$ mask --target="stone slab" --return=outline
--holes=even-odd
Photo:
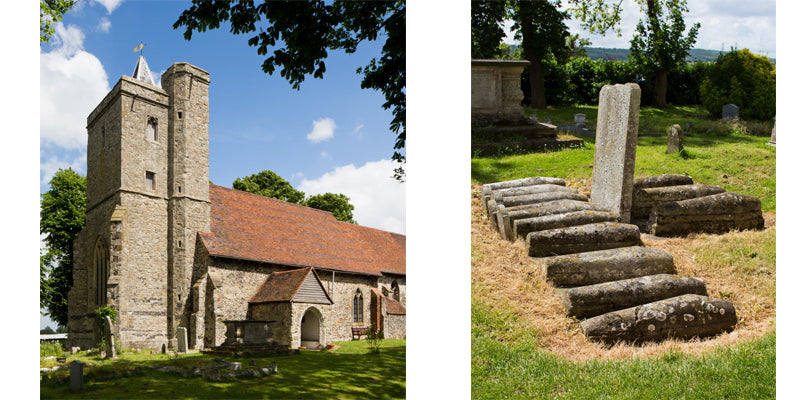
[[[577,189],[553,184],[542,184],[530,186],[520,187],[492,190],[492,199],[497,202],[501,202],[504,197],[551,192],[561,192],[578,193]]]
[[[675,274],[676,271],[672,255],[667,252],[656,249],[634,246],[551,257],[544,259],[542,265],[542,271],[547,281],[553,285],[561,287],[591,285],[606,282],[658,274]]]
[[[585,210],[568,213],[548,215],[538,217],[516,220],[513,224],[513,237],[525,239],[527,234],[531,232],[551,229],[562,228],[599,222],[619,222],[619,216],[613,213],[598,211],[593,211]]]
[[[723,233],[733,230],[764,229],[764,221],[761,209],[761,202],[759,198],[735,193],[722,193],[719,194],[663,204],[653,208],[648,223],[650,234],[658,236],[670,236],[685,235],[692,232]]]
[[[591,199],[595,204],[605,207],[610,211],[620,215],[621,222],[628,223],[630,218],[639,117],[639,109],[641,92],[638,84],[628,83],[627,84],[607,85],[600,90],[596,135]]]
[[[671,174],[662,174],[653,176],[638,178],[634,179],[633,186],[634,190],[657,187],[672,186],[690,185],[694,183],[692,177],[687,175]]]
[[[638,246],[642,245],[639,229],[636,225],[611,222],[596,223],[542,231],[532,232],[527,235],[528,251],[530,257],[543,257],[610,249],[624,247]]]
[[[602,283],[566,289],[563,296],[565,307],[569,316],[580,318],[587,318],[610,312],[687,294],[695,294],[707,296],[705,284],[701,279],[692,277],[682,277],[666,274],[659,274]]]
[[[638,341],[661,340],[669,338],[680,338],[705,337],[731,331],[738,322],[734,305],[730,301],[694,294],[688,294],[622,310],[611,312],[581,321],[582,331],[591,339],[609,342],[624,341],[631,342]]]
[[[683,136],[681,127],[677,123],[668,128],[667,137],[667,145],[666,154],[680,153],[683,149]]]
[[[535,177],[531,177],[505,181],[483,184],[482,189],[482,193],[483,207],[487,210],[487,201],[491,198],[491,194],[493,190],[530,186],[545,184],[550,184],[562,186],[566,186],[565,180],[560,178],[542,177],[539,176]]]
[[[187,332],[185,327],[177,327],[177,351],[180,353],[185,353],[188,351],[188,347]]]
[[[716,185],[696,184],[686,185],[672,186],[645,188],[634,191],[634,197],[630,215],[633,219],[649,217],[652,207],[670,202],[686,200],[718,194],[726,192],[724,188]]]
[[[521,205],[538,204],[558,200],[574,200],[587,202],[589,199],[584,195],[575,192],[559,191],[553,192],[528,194],[505,197],[502,198],[502,204],[506,207],[520,206]]]

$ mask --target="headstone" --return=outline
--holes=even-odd
[[[79,360],[75,360],[70,363],[70,391],[77,391],[83,389],[83,368],[84,364]]]
[[[681,128],[679,124],[675,124],[668,128],[667,141],[667,147],[666,154],[680,153],[683,149],[683,137]]]
[[[162,345],[161,352],[162,354],[166,354],[167,352],[167,347],[165,343],[163,344]]]
[[[71,354],[74,355],[78,353],[80,351],[80,347],[71,347]]]
[[[776,127],[777,125],[774,125],[774,127],[772,130],[770,141],[766,144],[774,146],[776,145]],[[777,122],[775,123],[777,124]]]
[[[178,327],[177,330],[177,343],[178,341],[177,350],[178,353],[185,353],[188,351],[187,340],[186,327]]]
[[[229,369],[233,371],[237,371],[242,369],[241,368],[242,364],[239,362],[232,362],[230,363],[229,364]]]
[[[586,119],[586,115],[584,114],[578,113],[580,114],[574,114],[574,118],[576,123],[584,123]]]
[[[641,91],[637,84],[629,83],[625,84],[607,85],[600,90],[594,159],[592,198],[592,202],[619,215],[621,222],[628,223],[630,219],[639,116],[639,110]]]
[[[277,373],[277,364],[274,362],[270,362],[269,368],[270,372],[275,373]]]
[[[727,104],[722,106],[722,118],[725,119],[730,119],[737,118],[739,114],[739,107],[733,104]]]
[[[112,322],[109,316],[105,316],[105,334],[106,358],[110,358],[115,359],[116,357],[115,343],[114,339]]]

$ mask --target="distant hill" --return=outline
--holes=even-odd
[[[630,50],[628,49],[607,48],[593,47],[586,47],[587,55],[590,59],[605,59],[623,61],[627,61]],[[686,60],[688,62],[705,61],[715,61],[721,53],[727,53],[718,50],[696,49],[691,49]],[[773,58],[769,58],[773,62],[777,61]]]

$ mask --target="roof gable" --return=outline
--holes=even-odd
[[[331,213],[215,185],[210,185],[211,213],[211,232],[199,232],[201,240],[211,256],[248,260],[284,265],[315,268],[378,276],[384,273],[405,274],[405,236],[336,220]]]
[[[303,302],[321,304],[332,304],[332,301],[313,267],[287,271],[275,272],[270,274],[254,295],[249,301],[249,303],[287,302]]]

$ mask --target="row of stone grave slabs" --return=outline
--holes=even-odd
[[[636,189],[647,194],[657,188],[671,188],[663,191],[669,195],[652,195],[641,198],[665,200],[666,204],[634,202],[635,184],[633,177],[639,103],[639,87],[634,84],[604,86],[601,91],[591,201],[567,187],[561,178],[536,177],[484,185],[482,192],[484,205],[495,228],[506,239],[524,238],[531,257],[541,257],[543,272],[548,282],[560,289],[568,315],[584,319],[580,326],[588,337],[606,341],[656,340],[671,337],[710,336],[733,329],[737,321],[735,307],[728,301],[708,297],[704,282],[698,278],[677,276],[672,256],[666,252],[642,247],[639,225],[630,223],[634,213],[648,206],[652,223],[647,224],[654,233],[675,233],[687,226],[721,230],[762,228],[763,222],[758,199],[693,184],[689,177],[669,175],[638,180]]]
[[[509,149],[516,151],[545,151],[566,148],[583,148],[583,140],[578,138],[558,140],[557,126],[525,116],[521,103],[523,96],[520,85],[521,73],[530,62],[525,60],[485,60],[473,59],[471,66],[471,135],[479,140],[472,142],[472,154],[488,155]]]

